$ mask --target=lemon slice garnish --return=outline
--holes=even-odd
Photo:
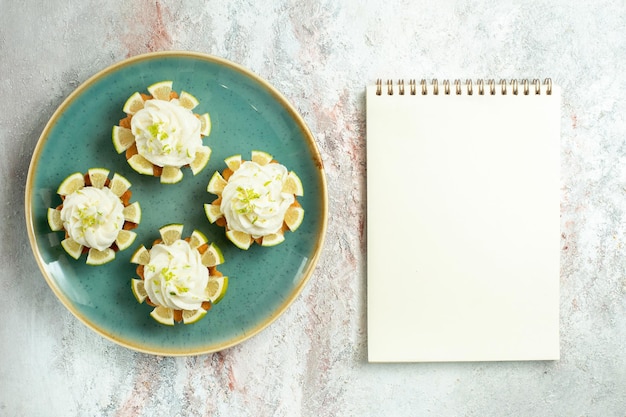
[[[142,265],[145,265],[149,264],[150,260],[150,254],[148,250],[142,245],[135,251],[130,260],[131,263]]]
[[[293,232],[299,228],[303,220],[304,216],[304,210],[302,207],[292,206],[286,210],[284,221],[287,226],[289,230]]]
[[[64,196],[71,194],[76,191],[80,189],[84,188],[85,184],[84,181],[84,177],[82,173],[77,172],[70,175],[64,179],[60,185],[57,190],[57,194]]]
[[[226,233],[226,237],[236,246],[241,249],[246,250],[249,248],[253,240],[251,236],[247,233],[239,231],[233,230],[228,230]]]
[[[214,223],[220,218],[224,216],[222,212],[221,211],[220,206],[216,204],[205,204],[204,207],[206,216],[210,222],[210,223]]]
[[[174,325],[174,315],[172,309],[162,306],[158,306],[149,314],[153,319],[162,324],[172,326]]]
[[[173,83],[172,81],[162,81],[151,85],[147,88],[148,92],[155,98],[161,100],[169,101]]]
[[[213,194],[221,195],[224,188],[227,184],[227,182],[220,173],[216,171],[211,178],[207,186],[207,191]]]
[[[201,246],[207,243],[209,241],[208,240],[205,235],[201,232],[195,229],[190,237],[189,244],[191,248],[192,249],[196,249]]]
[[[131,279],[131,288],[134,295],[136,299],[139,303],[143,303],[148,296],[148,295],[145,289],[145,284],[143,280],[139,279]]]
[[[204,266],[210,267],[222,264],[224,262],[224,258],[222,253],[219,247],[215,243],[211,243],[208,248],[206,252],[202,256],[201,261]]]
[[[110,172],[108,169],[102,168],[92,168],[88,170],[88,176],[92,186],[101,189],[105,186],[106,181]]]
[[[273,156],[270,154],[266,152],[255,150],[254,149],[251,153],[251,157],[252,161],[262,166],[267,164],[273,160]]]
[[[112,130],[112,140],[115,149],[118,154],[123,152],[132,146],[135,141],[135,138],[130,129],[123,127],[115,125]]]
[[[48,208],[47,215],[47,219],[50,227],[52,231],[59,231],[63,229],[64,227],[63,222],[61,218],[61,214],[60,210],[55,209],[51,208]]]
[[[120,251],[124,250],[131,246],[134,242],[137,236],[135,232],[127,230],[120,230],[116,239],[115,242],[117,246]]]
[[[115,252],[112,248],[107,248],[101,251],[94,248],[89,248],[88,255],[86,260],[86,264],[91,265],[101,265],[107,263],[111,261],[115,258]]]
[[[238,170],[242,162],[242,158],[240,154],[236,155],[234,155],[229,157],[224,160],[226,164],[230,170],[234,171]]]
[[[160,182],[164,184],[173,184],[177,183],[181,181],[183,177],[183,173],[179,167],[171,166],[164,166],[160,179]]]
[[[275,234],[271,234],[264,236],[263,237],[261,243],[262,246],[273,246],[277,245],[281,243],[285,240],[283,233],[273,233]]]
[[[182,91],[179,97],[179,103],[181,106],[190,110],[194,109],[199,103],[199,101],[192,95],[184,91]]]
[[[203,146],[197,150],[194,160],[190,164],[190,168],[194,176],[205,168],[208,163],[210,159],[211,153],[211,149],[207,146]]]
[[[135,202],[123,208],[123,213],[124,219],[129,222],[139,224],[141,219],[141,208],[138,202]]]
[[[123,107],[123,110],[126,114],[133,115],[144,107],[144,101],[140,93],[136,92],[130,96],[125,103]]]
[[[170,224],[164,226],[159,229],[160,234],[164,244],[166,245],[170,245],[181,238],[184,225],[180,224]]]
[[[64,249],[72,258],[77,259],[82,255],[83,245],[79,243],[68,237],[61,242],[61,245]]]
[[[120,197],[130,188],[131,184],[126,178],[119,174],[115,173],[109,185],[109,187],[116,196]]]
[[[282,191],[283,192],[296,195],[297,196],[303,196],[304,192],[302,183],[300,179],[295,172],[291,171],[288,175],[283,186]]]

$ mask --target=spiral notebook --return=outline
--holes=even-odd
[[[560,88],[548,81],[420,81],[378,82],[367,87],[367,276],[368,358],[370,362],[511,361],[516,360],[557,360],[559,356],[559,277],[560,233],[559,182]]]

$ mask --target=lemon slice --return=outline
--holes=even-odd
[[[249,248],[253,240],[251,236],[247,233],[234,230],[228,230],[226,233],[226,237],[236,246],[241,249],[246,250]]]
[[[239,169],[240,165],[241,165],[242,161],[241,155],[234,155],[229,157],[224,160],[229,169],[233,171],[233,172]]]
[[[190,237],[189,244],[191,248],[192,249],[196,249],[201,246],[207,243],[209,241],[208,240],[205,235],[201,232],[195,229]]]
[[[130,260],[131,263],[142,265],[145,265],[149,264],[150,260],[150,254],[148,250],[142,245],[135,251]]]
[[[207,297],[212,304],[217,304],[223,298],[226,293],[228,286],[228,277],[224,276],[218,277],[210,277],[206,289],[206,293]]]
[[[92,186],[101,189],[103,188],[110,172],[108,169],[100,168],[92,168],[88,170],[88,175]]]
[[[186,324],[191,324],[195,323],[201,319],[206,315],[207,311],[201,308],[200,309],[194,310],[183,310],[182,315],[183,323]]]
[[[164,184],[173,184],[177,183],[181,181],[183,177],[183,173],[179,167],[171,166],[164,166],[160,179],[160,182]]]
[[[135,202],[123,208],[123,215],[125,220],[134,223],[139,224],[141,219],[141,208],[138,202]]]
[[[132,133],[131,129],[126,128],[115,125],[112,130],[112,140],[114,147],[118,154],[123,152],[130,148],[135,141],[135,137]]]
[[[212,125],[209,113],[205,113],[201,115],[200,114],[199,119],[201,123],[200,134],[203,136],[209,136],[210,134]]]
[[[283,192],[296,195],[297,196],[303,196],[304,192],[302,183],[300,179],[295,172],[291,171],[288,175],[283,186],[282,191]]]
[[[179,103],[181,106],[190,110],[194,109],[199,103],[199,101],[192,95],[184,91],[182,91],[179,97]]]
[[[224,258],[222,253],[218,246],[213,243],[211,243],[208,248],[206,252],[202,256],[201,261],[204,266],[210,267],[222,264],[224,262]]]
[[[137,236],[135,232],[127,230],[120,230],[116,239],[115,242],[117,246],[120,251],[124,250],[131,246],[134,242]]]
[[[65,178],[57,189],[57,193],[60,195],[68,195],[80,189],[84,188],[85,184],[84,181],[84,177],[82,173],[77,172],[72,174]]]
[[[82,255],[83,245],[75,241],[71,238],[65,238],[61,243],[61,245],[64,249],[72,258],[77,259]]]
[[[109,185],[109,187],[116,196],[120,197],[130,188],[131,184],[126,178],[119,174],[115,173]]]
[[[220,218],[224,216],[222,212],[221,211],[220,206],[216,204],[204,204],[205,214],[208,219],[210,223],[214,223]]]
[[[170,224],[164,226],[159,229],[160,234],[164,244],[166,245],[170,245],[181,238],[183,229],[183,224]]]
[[[89,248],[88,255],[86,260],[86,264],[91,265],[101,265],[107,263],[111,261],[115,258],[115,251],[110,248],[106,248],[105,250],[101,251],[94,248]]]
[[[209,161],[211,154],[211,149],[207,146],[201,146],[196,152],[194,160],[190,163],[190,167],[193,175],[197,174],[205,168]]]
[[[207,191],[213,194],[220,195],[227,184],[227,182],[220,173],[216,171],[211,178],[207,186]]]
[[[148,92],[155,98],[161,100],[170,101],[170,93],[172,88],[173,81],[162,81],[151,85],[147,88]]]
[[[59,231],[63,229],[64,227],[63,222],[61,218],[61,214],[60,210],[55,209],[51,208],[48,208],[47,215],[47,219],[50,227],[52,231]]]
[[[134,295],[136,299],[139,303],[143,303],[148,296],[148,295],[145,289],[145,284],[143,280],[139,279],[131,279],[131,288]]]
[[[254,149],[251,153],[251,158],[253,162],[255,162],[260,165],[265,165],[272,161],[273,157],[272,155],[266,152],[255,150]]]
[[[134,170],[140,174],[145,175],[154,175],[153,164],[141,155],[135,154],[128,159],[128,163]]]
[[[172,309],[164,306],[158,306],[149,314],[153,319],[162,324],[172,326],[174,325],[174,315]]]
[[[273,246],[277,245],[281,243],[285,240],[284,235],[281,233],[274,233],[276,234],[271,234],[264,236],[263,236],[261,244],[263,246]]]
[[[292,206],[287,209],[284,220],[285,223],[290,230],[293,231],[297,230],[300,226],[303,220],[304,216],[304,210],[302,207]]]
[[[123,110],[126,114],[133,115],[144,107],[144,101],[140,93],[136,92],[130,96],[125,103],[123,107]]]

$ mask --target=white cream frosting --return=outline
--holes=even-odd
[[[123,205],[119,198],[107,187],[99,188],[88,186],[67,195],[63,202],[61,217],[65,229],[73,240],[85,246],[99,250],[103,250],[111,246],[117,237],[124,224]]]
[[[189,110],[180,105],[177,99],[169,101],[153,99],[145,101],[144,108],[133,115],[131,122],[131,129],[136,141],[138,153],[155,165],[162,166],[173,166],[180,167],[192,162],[198,149],[202,146],[202,139],[200,134],[201,124],[199,119]]]
[[[287,209],[294,201],[294,195],[282,192],[284,183],[288,175],[288,171],[283,165],[276,163],[270,163],[262,166],[252,161],[245,161],[229,179],[222,193],[222,200],[220,206],[221,211],[224,215],[229,228],[235,230],[247,233],[256,238],[278,232],[282,226]]]
[[[202,264],[200,253],[183,240],[178,240],[170,245],[156,244],[150,250],[150,261],[144,268],[145,289],[150,299],[153,303],[174,309],[187,310],[198,310],[203,302],[208,300],[206,292],[209,276],[208,268]]]

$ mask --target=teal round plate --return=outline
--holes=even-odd
[[[35,148],[28,174],[25,199],[27,228],[31,245],[37,262],[50,287],[63,304],[79,319],[99,334],[119,344],[138,351],[160,355],[193,355],[221,350],[241,342],[265,329],[297,298],[313,271],[323,245],[327,221],[327,193],[322,161],[312,135],[302,118],[281,94],[265,81],[237,64],[204,54],[185,52],[163,52],[137,56],[118,63],[96,74],[80,86],[62,103],[46,126]],[[146,87],[161,80],[172,80],[175,92],[188,91],[201,102],[193,111],[199,114],[210,112],[213,131],[203,142],[212,148],[211,158],[206,168],[194,177],[188,168],[181,183],[163,186],[156,177],[140,175],[130,168],[124,156],[115,152],[111,137],[112,127],[125,117],[122,108],[127,98],[136,91],[147,92]],[[298,199],[305,210],[304,222],[295,233],[287,232],[285,241],[274,247],[253,246],[247,251],[238,249],[224,237],[224,229],[209,223],[205,216],[203,206],[217,197],[205,191],[213,172],[225,169],[225,157],[237,154],[248,160],[252,150],[266,151],[301,178],[306,194]],[[226,296],[201,320],[191,325],[163,326],[150,317],[151,307],[136,301],[131,290],[131,279],[135,277],[135,265],[130,263],[130,257],[140,245],[150,246],[159,235],[158,228],[169,223],[184,223],[183,236],[189,236],[196,228],[222,249],[226,262],[217,269],[230,278]],[[62,203],[56,191],[63,179],[73,172],[85,172],[92,167],[102,167],[125,176],[131,183],[132,201],[138,201],[142,208],[142,218],[134,244],[127,250],[118,252],[115,260],[102,266],[85,265],[85,254],[78,260],[69,257],[61,247],[64,232],[52,232],[47,222],[47,209]]]

